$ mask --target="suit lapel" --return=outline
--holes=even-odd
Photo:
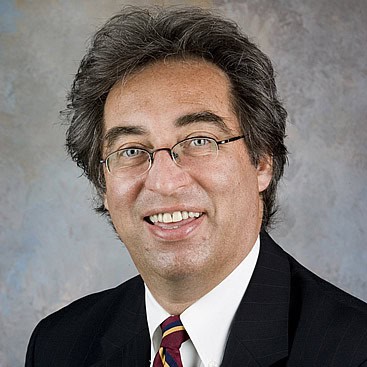
[[[108,311],[109,314],[101,327],[100,338],[96,338],[96,342],[92,346],[88,358],[82,366],[99,367],[119,367],[123,366],[134,367],[142,367],[149,366],[150,350],[150,338],[146,318],[144,290],[144,286],[140,276],[131,281],[129,286],[124,288],[117,293],[116,300]]]
[[[223,367],[238,366],[275,366],[288,356],[288,321],[290,286],[290,271],[287,256],[273,241],[266,233],[261,233],[260,242],[260,254],[252,277],[246,292],[235,315],[226,348],[222,364]]]
[[[288,318],[290,283],[290,274],[287,256],[272,240],[266,233],[262,233],[261,237],[259,257],[252,277],[246,292],[235,315],[221,367],[238,367],[273,366],[280,365],[288,355]],[[117,290],[115,297],[107,311],[107,315],[103,320],[90,347],[87,358],[83,359],[78,365],[92,367],[140,367],[149,366],[150,350],[150,341],[146,317],[144,291],[144,286],[141,278],[137,277],[127,285]]]
[[[150,344],[149,333],[141,332],[143,333],[138,334],[128,343],[124,345],[117,351],[109,356],[103,361],[95,366],[96,367],[135,367],[149,367],[150,349]]]

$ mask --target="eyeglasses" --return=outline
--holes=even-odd
[[[171,148],[161,148],[151,151],[137,147],[131,147],[123,148],[109,154],[105,159],[100,161],[101,164],[105,164],[108,172],[113,176],[122,178],[131,177],[138,177],[149,171],[153,163],[155,154],[159,151],[167,151],[172,159],[178,166],[191,168],[198,167],[205,167],[205,163],[216,158],[218,154],[219,146],[225,144],[244,138],[244,136],[239,136],[219,141],[209,137],[201,136],[187,138],[177,143]]]

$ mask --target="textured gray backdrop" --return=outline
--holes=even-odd
[[[49,313],[85,294],[116,285],[134,274],[135,270],[124,247],[118,242],[109,226],[92,211],[91,188],[64,152],[64,128],[59,124],[58,113],[64,106],[65,95],[92,32],[108,17],[121,7],[121,1],[105,0],[52,0],[22,1],[0,0],[0,231],[0,367],[18,367],[22,365],[27,341],[37,321]],[[281,94],[290,114],[287,142],[290,150],[290,165],[281,186],[280,198],[281,208],[278,227],[271,234],[304,264],[320,275],[362,299],[367,300],[366,266],[367,262],[366,236],[367,210],[367,108],[366,104],[367,84],[367,2],[363,0],[229,0],[217,1],[148,2],[150,4],[193,4],[216,8],[239,23],[274,60]],[[148,4],[145,0],[134,4]]]

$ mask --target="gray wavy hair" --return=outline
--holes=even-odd
[[[149,8],[125,7],[122,11],[111,18],[98,30],[92,39],[90,47],[81,62],[68,96],[67,109],[61,114],[68,124],[66,143],[68,152],[97,190],[96,211],[108,215],[103,203],[103,196],[105,192],[105,182],[101,160],[104,106],[108,93],[115,84],[148,64],[171,57],[178,58],[199,57],[216,65],[226,73],[231,83],[231,94],[233,107],[245,136],[245,141],[253,164],[256,165],[262,157],[272,157],[272,180],[267,189],[261,194],[264,206],[262,228],[268,227],[276,210],[275,204],[277,184],[282,175],[287,158],[287,150],[284,144],[285,130],[287,113],[278,98],[272,64],[266,55],[242,33],[236,24],[204,9],[194,7],[176,8]]]

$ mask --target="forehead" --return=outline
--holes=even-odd
[[[114,86],[107,97],[104,113],[105,132],[116,126],[138,126],[150,131],[155,131],[174,127],[174,122],[187,114],[209,112],[219,116],[226,123],[229,130],[238,130],[238,123],[232,108],[229,79],[223,71],[213,64],[202,60],[192,59],[188,60],[174,60],[160,61],[145,67]]]

